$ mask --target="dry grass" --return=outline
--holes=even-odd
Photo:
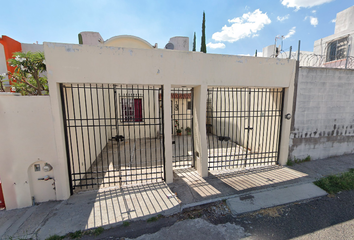
[[[259,215],[273,217],[280,217],[284,210],[284,206],[279,206],[275,207],[269,208],[259,210],[259,211],[250,214],[253,216]]]

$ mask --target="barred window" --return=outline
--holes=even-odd
[[[123,122],[141,122],[143,121],[142,114],[142,99],[138,98],[122,98],[122,118]]]
[[[346,37],[344,38],[342,38],[329,43],[327,47],[327,62],[343,59],[345,59],[347,54],[348,42],[348,38]]]

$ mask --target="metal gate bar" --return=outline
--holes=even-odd
[[[277,164],[278,158],[282,112],[284,89],[250,88],[209,88],[208,92],[206,118],[207,122],[208,150],[208,169],[238,168]]]
[[[173,152],[172,156],[174,168],[186,167],[190,167],[194,166],[194,160],[193,119],[193,88],[171,88],[171,114],[172,126]]]
[[[92,189],[100,186],[105,187],[119,185],[119,186],[164,180],[164,163],[163,124],[162,120],[163,112],[163,96],[161,86],[124,85],[108,84],[61,84],[61,92],[68,163],[71,190]]]

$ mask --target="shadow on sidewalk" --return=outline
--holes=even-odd
[[[269,187],[274,187],[284,185],[293,184],[302,181],[310,181],[308,178],[308,174],[285,167],[274,165],[273,166],[253,168],[240,170],[241,169],[232,169],[216,171],[210,171],[208,177],[204,178],[200,177],[196,170],[192,168],[183,168],[174,170],[174,183],[169,185],[172,191],[177,193],[177,195],[183,205],[191,204],[230,196]]]
[[[173,195],[168,186],[163,181],[158,183],[139,185],[120,188],[116,187],[109,188],[75,194],[66,201],[50,216],[48,216],[48,220],[40,230],[38,234],[39,239],[44,239],[52,235],[56,234],[60,236],[72,232],[79,230],[83,230],[100,227],[112,227],[121,224],[125,221],[129,221],[137,219],[147,219],[153,216],[162,215],[170,215],[180,210],[178,201]]]

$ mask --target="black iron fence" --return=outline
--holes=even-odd
[[[162,119],[163,111],[162,86],[156,86],[101,84],[61,84],[61,91],[68,163],[71,189],[76,190],[112,186],[117,186],[157,181],[164,178],[164,164],[163,123]]]
[[[194,157],[193,124],[193,89],[189,88],[172,88],[171,91],[171,116],[172,126],[171,133],[172,131],[173,148],[172,155],[173,167],[177,168],[180,167],[190,167],[194,166]]]
[[[206,119],[207,123],[206,128],[207,132],[208,156],[208,169],[214,169],[236,168],[271,165],[278,163],[278,161],[283,100],[283,89],[245,88],[210,88],[208,91]]]

